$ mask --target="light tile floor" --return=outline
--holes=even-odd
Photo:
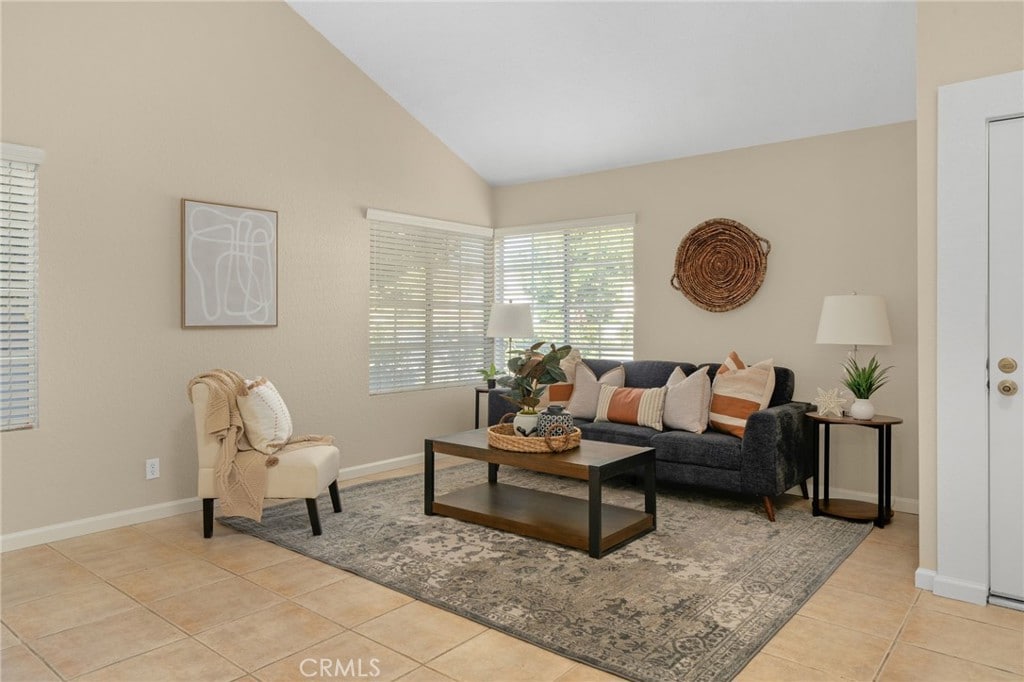
[[[575,682],[619,679],[292,552],[216,525],[214,540],[203,540],[199,512],[5,553],[0,557],[0,676],[4,682],[58,680],[146,682],[171,679],[210,682],[364,678],[410,682],[514,680]],[[937,597],[912,585],[917,562],[917,516],[898,513],[889,528],[875,529],[790,622],[784,626],[739,675],[738,680],[920,680],[930,682],[973,680],[1024,680],[1024,613],[992,606],[980,607]],[[342,488],[362,481],[419,472],[415,467],[342,483]]]

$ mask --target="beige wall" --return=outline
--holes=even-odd
[[[299,432],[335,433],[348,466],[421,451],[423,436],[472,427],[471,391],[465,388],[368,398],[367,320],[368,240],[364,212],[368,206],[477,224],[490,224],[490,187],[283,3],[60,4],[2,3],[2,140],[42,148],[48,154],[41,171],[40,306],[40,429],[2,434],[3,534],[196,495],[196,461],[185,382],[199,371],[217,366],[272,377],[289,404]],[[185,330],[180,329],[180,198],[185,197],[279,210],[279,326],[273,329]],[[144,481],[144,459],[160,457],[162,477]]]
[[[699,361],[721,360],[733,348],[748,362],[770,357],[797,372],[797,399],[812,400],[818,387],[836,387],[847,348],[814,344],[822,296],[854,291],[884,295],[888,302],[895,345],[875,349],[884,363],[895,365],[891,383],[873,399],[880,413],[904,416],[906,423],[894,429],[894,496],[917,499],[917,392],[915,262],[915,125],[911,122],[511,187],[495,189],[495,225],[504,226],[632,212],[637,213],[635,354],[636,358]],[[722,314],[700,310],[669,285],[677,246],[688,230],[712,216],[736,219],[773,243],[765,282],[753,299],[740,308]],[[835,429],[833,486],[870,493],[875,489],[874,434],[867,429]]]
[[[936,569],[936,270],[937,88],[943,85],[1024,69],[1024,2],[919,2],[917,8],[917,201],[918,321],[919,333],[920,477],[920,567]]]

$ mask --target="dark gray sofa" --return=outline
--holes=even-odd
[[[796,376],[788,368],[776,367],[774,391],[768,408],[750,415],[743,439],[709,429],[702,434],[672,430],[658,431],[649,427],[575,419],[583,438],[623,444],[655,447],[658,480],[678,484],[693,485],[761,497],[768,517],[774,522],[774,497],[797,485],[807,498],[806,480],[811,476],[814,451],[814,433],[812,423],[803,416],[813,408],[809,403],[792,401]],[[624,362],[626,387],[650,388],[663,386],[678,365],[688,375],[700,367],[691,363],[641,360]],[[493,389],[489,395],[488,423],[494,425],[514,407],[500,396],[507,389]],[[621,363],[609,360],[584,360],[598,376]],[[719,367],[719,363],[703,363],[709,365],[709,376],[713,377]]]

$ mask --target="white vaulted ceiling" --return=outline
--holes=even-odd
[[[291,7],[492,185],[514,184],[915,119],[915,7],[913,2],[526,2],[376,3],[291,1]]]

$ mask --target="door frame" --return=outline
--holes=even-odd
[[[1024,114],[1024,70],[939,87],[938,92],[937,271],[937,450],[936,454],[937,566],[931,588],[936,595],[982,604],[987,603],[989,592],[989,469],[988,420],[988,122]]]

